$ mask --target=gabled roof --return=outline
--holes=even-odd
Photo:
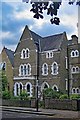
[[[42,41],[41,39],[41,47],[42,51],[52,50],[56,49],[60,49],[60,46],[63,40],[63,33],[59,34],[53,35],[52,36],[44,37]]]
[[[6,54],[7,54],[10,61],[13,67],[14,67],[14,51],[8,49],[4,47],[5,52],[6,50]]]
[[[35,44],[36,41],[37,43],[38,41],[39,45],[41,51],[45,51],[57,49],[60,49],[60,46],[63,40],[63,38],[64,32],[60,34],[52,35],[53,36],[42,37],[35,33],[31,31],[30,31]]]
[[[57,49],[60,50],[60,48],[65,35],[66,36],[66,33],[64,32],[60,34],[52,35],[51,36],[47,36],[47,37],[42,37],[34,32],[30,30],[29,29],[27,25],[26,25],[21,37],[20,39],[21,40],[24,34],[24,32],[26,34],[27,31],[30,33],[30,35],[33,39],[35,45],[38,45],[36,44],[37,43],[39,44],[39,49],[42,53],[43,51],[54,50],[54,49]],[[18,45],[15,51],[15,53],[18,47]],[[26,36],[27,37],[27,36]],[[26,39],[26,38],[25,39]],[[19,45],[19,44],[18,44]]]

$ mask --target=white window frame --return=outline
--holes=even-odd
[[[29,96],[32,97],[32,88],[33,90],[32,85],[30,82],[27,82],[25,86],[25,89]],[[30,86],[30,92],[27,92],[27,87],[28,83]]]
[[[57,85],[55,83],[52,88],[54,91],[54,87],[56,87],[57,91],[56,89],[57,93],[59,90]]]
[[[43,76],[47,76],[48,74],[48,65],[49,64],[45,63],[42,65],[42,74]],[[45,69],[44,66],[46,65],[46,75],[44,70]]]
[[[26,59],[30,57],[30,51],[27,47],[26,49],[22,49],[21,54],[21,59]],[[23,53],[23,52],[25,52],[25,58]],[[27,52],[28,50],[28,54]]]
[[[79,73],[80,72],[80,68],[78,66],[74,67],[74,65],[71,69],[72,74]],[[75,71],[72,70],[75,69]],[[78,72],[77,70],[78,67]]]
[[[77,50],[72,50],[71,53],[71,57],[75,57],[79,57],[79,51]],[[73,55],[74,52],[74,56]],[[77,53],[77,54],[76,55],[76,53]]]
[[[46,84],[49,89],[49,84],[47,82],[43,82],[41,86],[41,93],[44,89],[45,85]]]
[[[21,54],[21,59],[25,59],[26,59],[26,50],[24,49],[22,49]],[[25,50],[25,58],[24,57],[23,53]]]
[[[46,58],[53,58],[53,51],[49,51],[47,52],[46,53]],[[51,54],[52,54],[52,55],[51,56]]]
[[[29,58],[30,56],[30,51],[27,47],[26,49],[26,58]],[[27,53],[28,50],[28,55]]]
[[[51,70],[52,70],[51,74],[54,75],[58,75],[58,66],[57,62],[53,62],[51,66]],[[57,69],[55,74],[53,68],[54,64],[56,64],[56,69]]]
[[[77,86],[77,88],[72,88],[72,95],[73,94],[79,94],[80,94],[80,90]],[[77,91],[78,88],[79,92],[79,93]],[[74,89],[75,91],[75,93],[73,91]]]
[[[24,76],[24,65],[22,63],[19,67],[19,76]],[[23,68],[23,75],[21,72],[21,65]]]
[[[27,67],[27,74],[25,75],[30,76],[31,74],[31,66],[28,62]],[[28,65],[29,67],[29,74],[28,71]]]
[[[30,76],[31,74],[31,66],[28,62],[28,64],[21,64],[19,68],[19,76]],[[21,65],[23,68],[23,74],[21,74]],[[26,66],[26,73],[25,75],[24,66]],[[29,74],[28,73],[28,65],[30,67]]]
[[[76,88],[72,88],[72,94],[76,94]],[[73,92],[75,89],[75,93]]]
[[[19,83],[17,81],[14,85],[14,96],[19,96]],[[18,87],[18,94],[17,91],[17,85]]]

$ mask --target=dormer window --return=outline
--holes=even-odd
[[[21,59],[24,59],[29,58],[30,54],[28,47],[27,49],[23,49],[21,52]]]
[[[71,57],[79,57],[79,51],[77,50],[72,50],[71,53]]]
[[[50,51],[46,53],[46,58],[53,58],[53,53],[54,52]]]

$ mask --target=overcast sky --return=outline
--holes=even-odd
[[[70,36],[73,34],[79,35],[78,34],[77,24],[78,20],[78,13],[77,6],[75,4],[70,6],[66,0],[66,2],[64,1],[60,7],[60,8],[58,12],[58,17],[60,17],[60,21],[61,21],[59,26],[55,25],[52,25],[49,20],[50,20],[50,16],[47,16],[45,11],[44,13],[44,19],[42,19],[38,20],[33,18],[33,14],[34,13],[30,12],[31,6],[29,3],[23,3],[22,0],[11,0],[14,2],[10,2],[10,0],[4,0],[2,1],[4,2],[0,3],[0,8],[2,5],[2,16],[1,14],[0,16],[0,53],[1,51],[3,46],[7,46],[6,47],[15,51],[15,49],[18,43],[22,33],[25,26],[26,25],[28,25],[29,29],[30,29],[35,32],[42,36],[55,35],[53,34],[61,33],[65,31],[67,34],[68,39],[70,39]],[[1,11],[0,9],[0,15],[1,13]]]

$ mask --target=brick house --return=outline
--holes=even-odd
[[[4,47],[0,55],[0,70],[3,70],[4,71],[8,81],[8,90],[13,93],[13,75],[14,61],[14,52],[13,51],[8,49]]]
[[[54,90],[64,92],[62,93],[66,93],[68,90],[68,71],[69,73],[70,89],[70,93],[74,93],[74,88],[79,92],[75,92],[76,93],[80,93],[80,82],[78,79],[80,78],[80,44],[78,44],[78,41],[74,35],[72,39],[73,40],[68,41],[67,39],[66,32],[63,32],[63,33],[45,37],[42,37],[28,29],[28,26],[26,26],[21,37],[14,54],[14,94],[15,96],[19,95],[22,90],[26,90],[28,92],[29,96],[33,96],[35,93],[36,82],[37,76],[37,68],[39,68],[39,74],[38,78],[39,82],[39,92],[41,93],[44,88],[48,88],[50,87]],[[71,65],[73,65],[73,67],[77,65],[79,67],[74,69],[79,69],[78,74],[75,74],[72,76],[77,77],[73,81],[78,80],[77,81],[72,84],[71,72],[72,70]],[[73,51],[71,54],[72,48],[74,52],[74,50],[73,48],[78,51],[78,57],[74,60],[72,59],[74,58],[70,55],[73,55]],[[68,63],[67,62],[67,58],[69,58],[69,72],[67,68]],[[39,66],[36,65],[38,65],[37,63],[39,62]],[[39,49],[39,53],[38,51]],[[68,49],[68,53],[67,51]],[[38,56],[39,54],[39,58]],[[70,86],[72,85],[72,87]],[[74,38],[75,37],[75,40]],[[78,87],[78,90],[77,89]]]
[[[29,96],[31,97],[31,96],[35,95],[36,89],[37,76],[38,78],[39,93],[42,93],[42,91],[44,88],[48,88],[50,87],[54,90],[64,92],[62,93],[67,93],[68,91],[68,80],[69,82],[69,90],[70,94],[76,93],[74,94],[80,94],[80,43],[79,45],[77,36],[73,35],[71,40],[68,40],[67,37],[66,32],[65,32],[58,34],[45,37],[41,37],[41,36],[29,30],[28,26],[26,26],[23,32],[19,42],[16,48],[15,52],[12,51],[4,47],[1,53],[2,59],[0,62],[0,66],[4,65],[4,68],[6,75],[7,76],[9,85],[8,86],[11,92],[14,91],[14,95],[17,96],[21,94],[19,93],[23,90],[25,90],[27,91]]]
[[[74,35],[72,35],[72,39],[70,41],[69,39],[68,45],[68,49],[69,63],[69,73],[70,87],[70,93],[73,94],[73,93],[76,94],[80,93],[80,43],[78,43],[78,38]]]

